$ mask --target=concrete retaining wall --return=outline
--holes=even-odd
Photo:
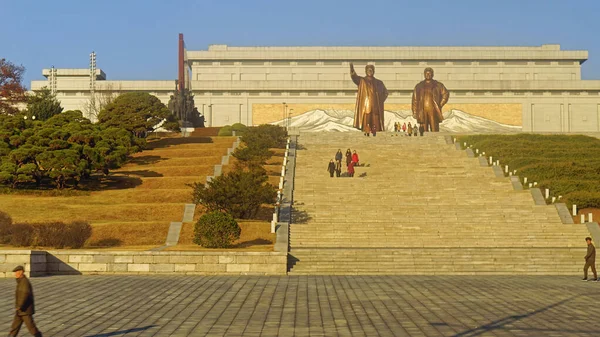
[[[12,277],[12,269],[18,265],[23,265],[28,276],[79,274],[157,274],[161,273],[176,274],[213,274],[236,275],[286,275],[287,254],[276,252],[188,252],[166,251],[90,251],[68,250],[44,251],[18,250],[0,250],[0,277]]]

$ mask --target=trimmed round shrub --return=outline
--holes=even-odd
[[[241,123],[235,123],[231,126],[232,128],[232,130],[236,132],[236,136],[243,136],[247,129],[247,126]]]
[[[241,229],[233,217],[229,214],[218,211],[213,211],[202,216],[195,225],[194,230],[194,243],[195,243],[207,248],[226,248],[231,246],[234,241],[240,238]]]
[[[248,127],[241,123],[235,123],[230,127],[235,131],[243,131]]]
[[[12,219],[8,214],[1,211],[0,212],[0,244],[6,244],[10,242],[11,236]]]
[[[12,225],[11,236],[10,244],[14,246],[31,246],[32,241],[34,232],[34,228],[31,224],[23,223],[16,223]]]
[[[231,136],[233,135],[232,131],[233,131],[232,127],[229,125],[225,125],[227,126],[224,126],[219,129],[218,136]]]

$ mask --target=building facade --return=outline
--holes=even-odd
[[[271,123],[319,109],[324,110],[353,110],[357,86],[350,79],[349,65],[352,61],[358,74],[362,74],[367,63],[375,65],[375,76],[384,82],[389,92],[385,110],[394,111],[409,111],[413,87],[423,78],[423,69],[430,66],[435,72],[434,78],[444,83],[450,92],[450,100],[443,110],[457,110],[503,124],[522,127],[522,131],[545,132],[600,132],[600,80],[581,80],[581,64],[587,60],[588,51],[561,50],[559,45],[545,45],[534,47],[233,47],[225,45],[210,45],[208,50],[186,51],[187,85],[195,95],[195,104],[204,115],[208,126],[220,126],[239,122],[248,125]],[[65,109],[82,109],[92,96],[110,92],[144,91],[153,94],[166,104],[176,89],[175,80],[155,81],[109,81],[100,69],[95,69],[92,74],[89,69],[43,69],[46,81],[32,81],[32,91],[47,85],[56,92]]]

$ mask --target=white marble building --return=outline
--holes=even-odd
[[[208,126],[220,126],[239,122],[250,125],[276,121],[317,109],[351,109],[355,99],[356,87],[349,77],[349,63],[353,62],[358,73],[362,74],[365,64],[374,64],[376,68],[375,76],[384,82],[390,93],[385,110],[400,111],[408,110],[413,87],[423,78],[423,69],[431,66],[435,71],[435,79],[442,81],[450,91],[450,100],[444,111],[455,109],[477,116],[509,125],[521,126],[523,131],[548,132],[600,132],[600,80],[581,80],[581,65],[588,57],[587,51],[561,50],[559,45],[545,45],[534,47],[234,47],[223,45],[210,45],[208,50],[186,51],[186,60],[188,67],[188,86],[194,92],[196,107],[205,115]],[[47,80],[31,81],[32,91],[47,85],[56,92],[65,109],[83,109],[91,97],[90,90],[93,85],[96,96],[105,92],[145,91],[157,96],[166,104],[175,89],[175,80],[145,81],[110,81],[102,70],[97,69],[92,79],[90,69],[44,69],[43,73]]]

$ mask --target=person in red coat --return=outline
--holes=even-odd
[[[359,166],[359,158],[357,152],[356,154],[356,150],[354,150],[352,156],[352,163],[354,163],[354,166]]]
[[[350,162],[350,164],[348,166],[348,175],[349,177],[353,177],[355,172],[354,167],[354,162]]]

